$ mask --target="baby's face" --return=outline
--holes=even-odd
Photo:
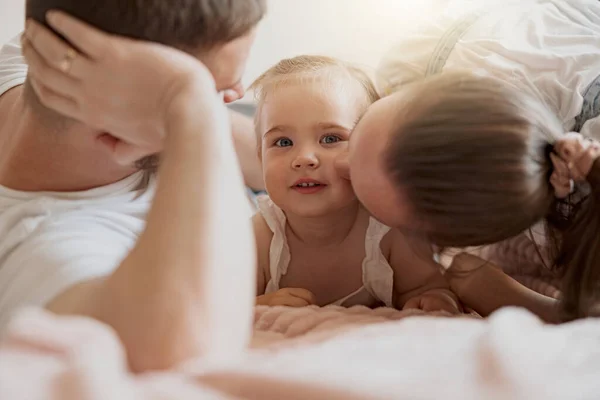
[[[352,134],[347,154],[340,157],[337,162],[338,173],[345,174],[351,179],[353,188],[358,198],[368,211],[377,219],[388,226],[397,227],[403,227],[409,224],[411,211],[407,201],[402,196],[401,190],[389,174],[385,165],[387,155],[386,151],[389,147],[392,136],[395,132],[394,126],[402,100],[402,95],[391,95],[373,104],[359,121]]]
[[[262,136],[262,149],[263,173],[267,191],[274,203],[287,212],[304,217],[316,217],[337,211],[355,203],[356,199],[349,181],[341,176],[335,168],[335,160],[343,153],[347,152],[350,134],[362,110],[352,90],[334,82],[327,83],[317,82],[290,83],[276,89],[266,97],[261,113],[259,131]]]

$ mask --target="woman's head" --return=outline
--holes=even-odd
[[[496,80],[461,73],[442,75],[411,86],[373,106],[358,124],[353,135],[349,158],[352,181],[358,197],[374,215],[390,225],[423,233],[439,246],[469,246],[492,243],[520,233],[545,216],[554,200],[554,191],[549,182],[552,166],[550,158],[551,144],[561,135],[561,123],[540,104],[526,96],[512,90]],[[387,201],[381,202],[382,193],[386,193]],[[390,199],[401,204],[391,204]]]
[[[333,163],[341,153],[346,151],[350,134],[358,120],[371,103],[377,100],[378,96],[373,84],[365,73],[355,67],[333,58],[318,56],[302,56],[282,61],[263,74],[252,86],[257,98],[256,131],[260,144],[259,153],[262,159],[265,185],[272,200],[286,212],[304,216],[316,216],[342,208],[356,200],[349,181],[337,173]]]
[[[521,233],[543,218],[547,220],[550,234],[560,233],[554,242],[554,267],[565,274],[562,301],[566,319],[600,314],[600,160],[586,177],[592,189],[589,195],[583,190],[578,204],[572,204],[571,196],[560,202],[550,181],[553,170],[551,154],[567,159],[554,145],[564,135],[558,119],[541,104],[496,80],[465,74],[446,74],[411,85],[375,104],[364,116],[355,129],[349,148],[349,166],[354,190],[366,208],[389,225],[424,235],[439,246],[462,247],[494,243]]]

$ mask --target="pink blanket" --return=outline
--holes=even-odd
[[[597,399],[600,391],[600,321],[589,320],[560,326],[546,326],[533,316],[521,310],[507,309],[497,313],[489,319],[436,317],[418,312],[402,312],[388,309],[370,310],[360,307],[344,309],[338,307],[294,309],[259,307],[256,314],[255,335],[251,351],[238,363],[224,367],[209,366],[199,359],[174,371],[134,375],[127,370],[122,346],[110,329],[89,319],[58,317],[36,310],[26,310],[16,318],[0,345],[0,399],[20,400],[57,399],[64,400],[213,399],[473,399]]]

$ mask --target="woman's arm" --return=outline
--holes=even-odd
[[[526,308],[547,322],[556,323],[560,322],[559,317],[558,300],[542,295],[526,287],[507,275],[499,268],[480,258],[467,253],[460,253],[454,257],[452,264],[446,273],[446,277],[452,289],[459,297],[462,302],[482,315],[486,316],[499,309],[506,306],[513,306]]]
[[[389,261],[394,273],[394,289],[396,296],[394,305],[399,308],[418,308],[427,311],[443,310],[457,314],[461,310],[456,297],[451,291],[444,277],[441,273],[441,266],[434,261],[433,252],[429,244],[418,239],[408,237],[395,230],[389,232],[391,243],[391,249]]]

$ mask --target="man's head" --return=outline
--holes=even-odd
[[[26,17],[34,19],[45,24],[45,16],[48,11],[54,9],[66,12],[104,31],[126,37],[159,43],[179,49],[195,56],[207,66],[215,78],[218,90],[226,93],[225,99],[232,101],[243,96],[243,89],[240,83],[250,48],[254,37],[254,28],[262,18],[266,10],[266,0],[121,0],[26,0]],[[31,87],[26,83],[25,88],[26,99],[46,124],[58,129],[64,129],[66,121],[62,117],[43,107]]]

